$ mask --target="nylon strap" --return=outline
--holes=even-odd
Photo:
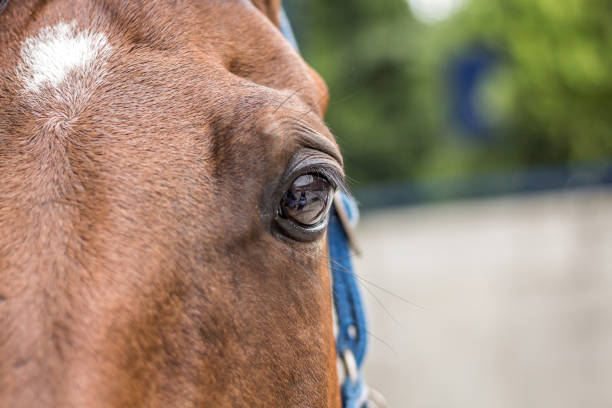
[[[347,231],[351,227],[342,222],[342,214],[346,213],[351,224],[356,223],[358,217],[357,208],[353,199],[342,192],[337,192],[334,198],[334,206],[331,212],[328,228],[328,241],[333,292],[333,297],[338,329],[336,340],[337,355],[342,359],[345,371],[345,375],[341,388],[343,408],[358,408],[367,407],[368,401],[368,390],[361,373],[361,367],[367,350],[367,325],[363,306],[353,268]]]

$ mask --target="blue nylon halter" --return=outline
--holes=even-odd
[[[363,306],[357,282],[354,274],[346,222],[355,225],[358,218],[358,209],[353,198],[339,191],[335,196],[335,203],[331,211],[327,235],[328,241],[334,305],[337,324],[336,351],[344,366],[345,376],[341,386],[342,407],[347,408],[368,408],[368,389],[361,373],[361,367],[366,353],[367,343],[367,325]],[[280,28],[286,39],[299,51],[290,23],[285,12],[281,8],[280,19]]]
[[[341,212],[346,213],[349,222],[354,225],[358,218],[358,212],[356,204],[353,198],[339,191],[333,200],[339,200],[332,209],[327,233],[333,285],[333,297],[338,329],[336,340],[336,350],[344,365],[346,374],[341,387],[342,404],[344,408],[365,408],[368,404],[368,390],[361,373],[361,367],[367,350],[367,324],[360,294],[353,268],[348,236],[345,224],[341,219]]]

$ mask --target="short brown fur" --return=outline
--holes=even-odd
[[[292,155],[301,147],[299,133],[306,128],[335,145],[321,118],[328,100],[324,83],[301,59],[276,29],[279,1],[202,0],[197,2],[92,0],[11,1],[0,21],[0,407],[339,407],[325,239],[308,243],[293,241],[274,231],[261,216],[265,195],[277,185]],[[20,61],[20,43],[46,27],[74,19],[78,27],[105,34],[112,49],[105,75],[76,99],[63,96],[64,88],[42,90],[33,98],[26,98],[15,70]]]

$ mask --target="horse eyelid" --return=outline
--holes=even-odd
[[[336,190],[341,190],[346,193],[350,193],[349,192],[348,186],[344,175],[333,167],[321,166],[321,167],[313,169],[312,173],[319,175],[323,177],[329,181]]]
[[[317,174],[327,179],[335,189],[339,189],[349,194],[348,185],[343,171],[336,163],[334,158],[323,152],[309,148],[305,148],[296,154],[292,160],[289,173],[294,179],[302,174],[311,173]]]

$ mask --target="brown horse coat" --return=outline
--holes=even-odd
[[[341,171],[340,154],[322,119],[327,101],[326,86],[284,39],[276,26],[280,1],[201,0],[197,1],[12,0],[0,18],[0,407],[255,407],[339,407],[325,237],[302,241],[286,236],[272,225],[277,193],[297,159]]]

